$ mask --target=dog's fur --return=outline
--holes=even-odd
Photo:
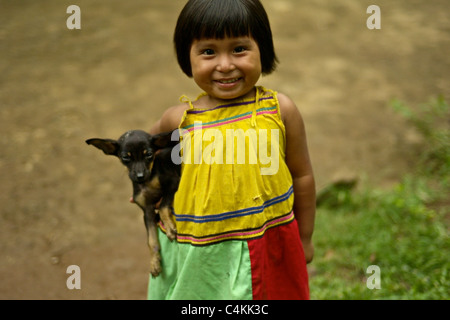
[[[125,133],[117,140],[97,138],[86,140],[87,144],[95,146],[106,154],[118,157],[128,169],[133,186],[133,201],[144,211],[144,218],[150,251],[150,272],[155,278],[161,271],[159,247],[157,232],[157,211],[165,227],[167,236],[173,241],[176,237],[176,227],[172,215],[172,207],[174,195],[178,188],[180,177],[180,165],[171,160],[172,150],[179,141],[171,141],[172,132],[152,135],[140,130],[133,130]],[[159,210],[155,211],[158,202],[160,202]]]

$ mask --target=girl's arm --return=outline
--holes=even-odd
[[[311,262],[313,257],[314,249],[312,242],[312,238],[314,227],[316,203],[315,183],[312,166],[310,160],[307,144],[306,134],[303,119],[294,102],[289,97],[279,93],[278,97],[282,119],[286,129],[286,162],[293,178],[294,196],[294,213],[299,226],[299,231],[305,253],[306,262]]]
[[[165,111],[162,116],[151,128],[149,132],[152,135],[164,132],[169,132],[177,129],[179,125],[184,114],[184,111],[190,107],[186,104],[182,104],[170,108]]]

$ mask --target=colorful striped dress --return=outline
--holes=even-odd
[[[208,299],[212,300],[227,299],[309,299],[308,278],[303,250],[293,210],[294,199],[292,178],[285,162],[285,129],[281,119],[278,101],[276,92],[258,86],[256,97],[231,104],[219,105],[211,109],[194,109],[190,101],[191,109],[186,111],[180,125],[182,162],[182,177],[174,202],[174,213],[178,233],[176,241],[170,242],[165,235],[164,225],[159,224],[159,237],[161,245],[162,273],[156,278],[149,277],[148,299],[172,299],[183,300]]]

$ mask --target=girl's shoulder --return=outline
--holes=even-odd
[[[178,128],[183,118],[185,111],[191,107],[186,103],[182,103],[171,107],[166,110],[161,117],[156,126],[158,127],[158,132],[167,132],[172,131]]]
[[[286,120],[290,119],[293,117],[298,117],[299,115],[299,111],[295,103],[291,98],[286,95],[282,93],[278,92],[277,95],[278,102],[282,119],[283,122],[286,123]]]

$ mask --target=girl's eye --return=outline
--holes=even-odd
[[[246,48],[242,46],[238,46],[240,47],[236,47],[234,50],[235,53],[242,53],[247,50],[246,49]]]
[[[202,54],[207,55],[214,55],[215,51],[214,53],[214,50],[210,49],[206,49],[202,51]]]

